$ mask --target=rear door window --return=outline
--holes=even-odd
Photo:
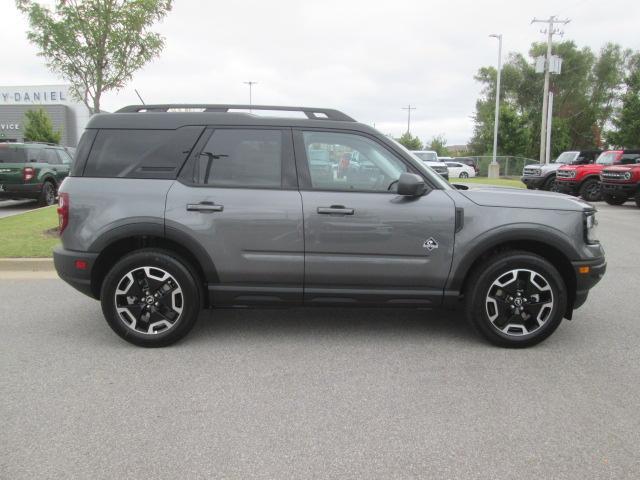
[[[148,178],[162,178],[171,179],[176,178],[178,172],[204,128],[197,126],[188,126],[176,130],[110,129],[100,130],[96,136],[84,170],[84,176],[95,177]]]
[[[45,149],[41,158],[41,162],[46,163],[52,165],[56,165],[61,164],[61,162],[57,155],[55,150],[53,149]]]
[[[195,183],[203,185],[225,187],[268,188],[277,188],[282,187],[283,131],[274,129],[215,129],[211,136],[195,161],[194,178]]]

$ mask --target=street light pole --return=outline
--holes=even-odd
[[[252,86],[258,83],[259,82],[253,81],[245,81],[243,83],[249,86],[249,99],[250,113],[252,110],[251,108],[252,104]]]
[[[500,94],[501,72],[501,62],[502,40],[502,34],[492,34],[488,36],[498,39],[498,64],[497,71],[496,96],[494,126],[493,151],[493,156],[491,164],[490,163],[488,174],[489,178],[495,178],[499,177],[499,165],[497,162],[497,144],[498,138],[499,116]]]

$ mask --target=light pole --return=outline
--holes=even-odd
[[[407,133],[410,134],[410,127],[411,111],[416,109],[416,107],[412,107],[410,104],[406,107],[402,107],[403,110],[407,110],[408,114],[407,123]]]
[[[252,86],[258,83],[259,82],[253,81],[245,81],[243,83],[249,86],[249,99],[250,113],[252,110],[251,108],[252,104]]]
[[[500,89],[501,77],[501,61],[502,39],[502,34],[492,34],[488,36],[498,39],[498,61],[497,72],[496,95],[494,127],[493,150],[493,155],[491,164],[489,165],[488,174],[489,178],[499,178],[499,165],[497,162],[497,142],[498,138],[499,116]]]

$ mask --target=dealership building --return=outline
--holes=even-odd
[[[13,141],[20,142],[24,141],[24,125],[25,113],[29,110],[40,108],[44,109],[51,118],[54,129],[62,132],[61,145],[75,147],[90,117],[90,112],[84,104],[73,99],[69,93],[69,85],[40,85],[38,86],[20,86],[0,87],[0,141]]]

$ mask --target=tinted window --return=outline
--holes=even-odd
[[[400,174],[407,171],[405,164],[380,145],[368,138],[360,135],[329,132],[305,132],[303,134],[312,187],[316,189],[352,191],[393,191]]]
[[[67,152],[63,150],[56,150],[57,153],[59,158],[62,163],[63,164],[68,165],[72,163],[72,159],[70,155]]]
[[[23,163],[25,160],[25,149],[18,149],[14,147],[6,145],[0,145],[0,163]]]
[[[623,164],[633,164],[638,163],[637,160],[640,159],[640,153],[627,153],[622,155],[620,163]]]
[[[41,162],[46,163],[53,165],[61,164],[61,162],[57,154],[56,155],[56,150],[52,149],[45,149],[41,157]]]
[[[43,162],[45,158],[45,152],[43,148],[34,147],[30,147],[25,149],[26,150],[27,160],[29,162]]]
[[[96,136],[84,170],[84,175],[94,177],[158,178],[175,178],[183,163],[204,127],[184,127],[176,130],[100,130]]]
[[[215,186],[242,187],[281,187],[283,133],[279,130],[219,129],[214,131],[199,156],[195,164],[194,179],[196,183]]]

